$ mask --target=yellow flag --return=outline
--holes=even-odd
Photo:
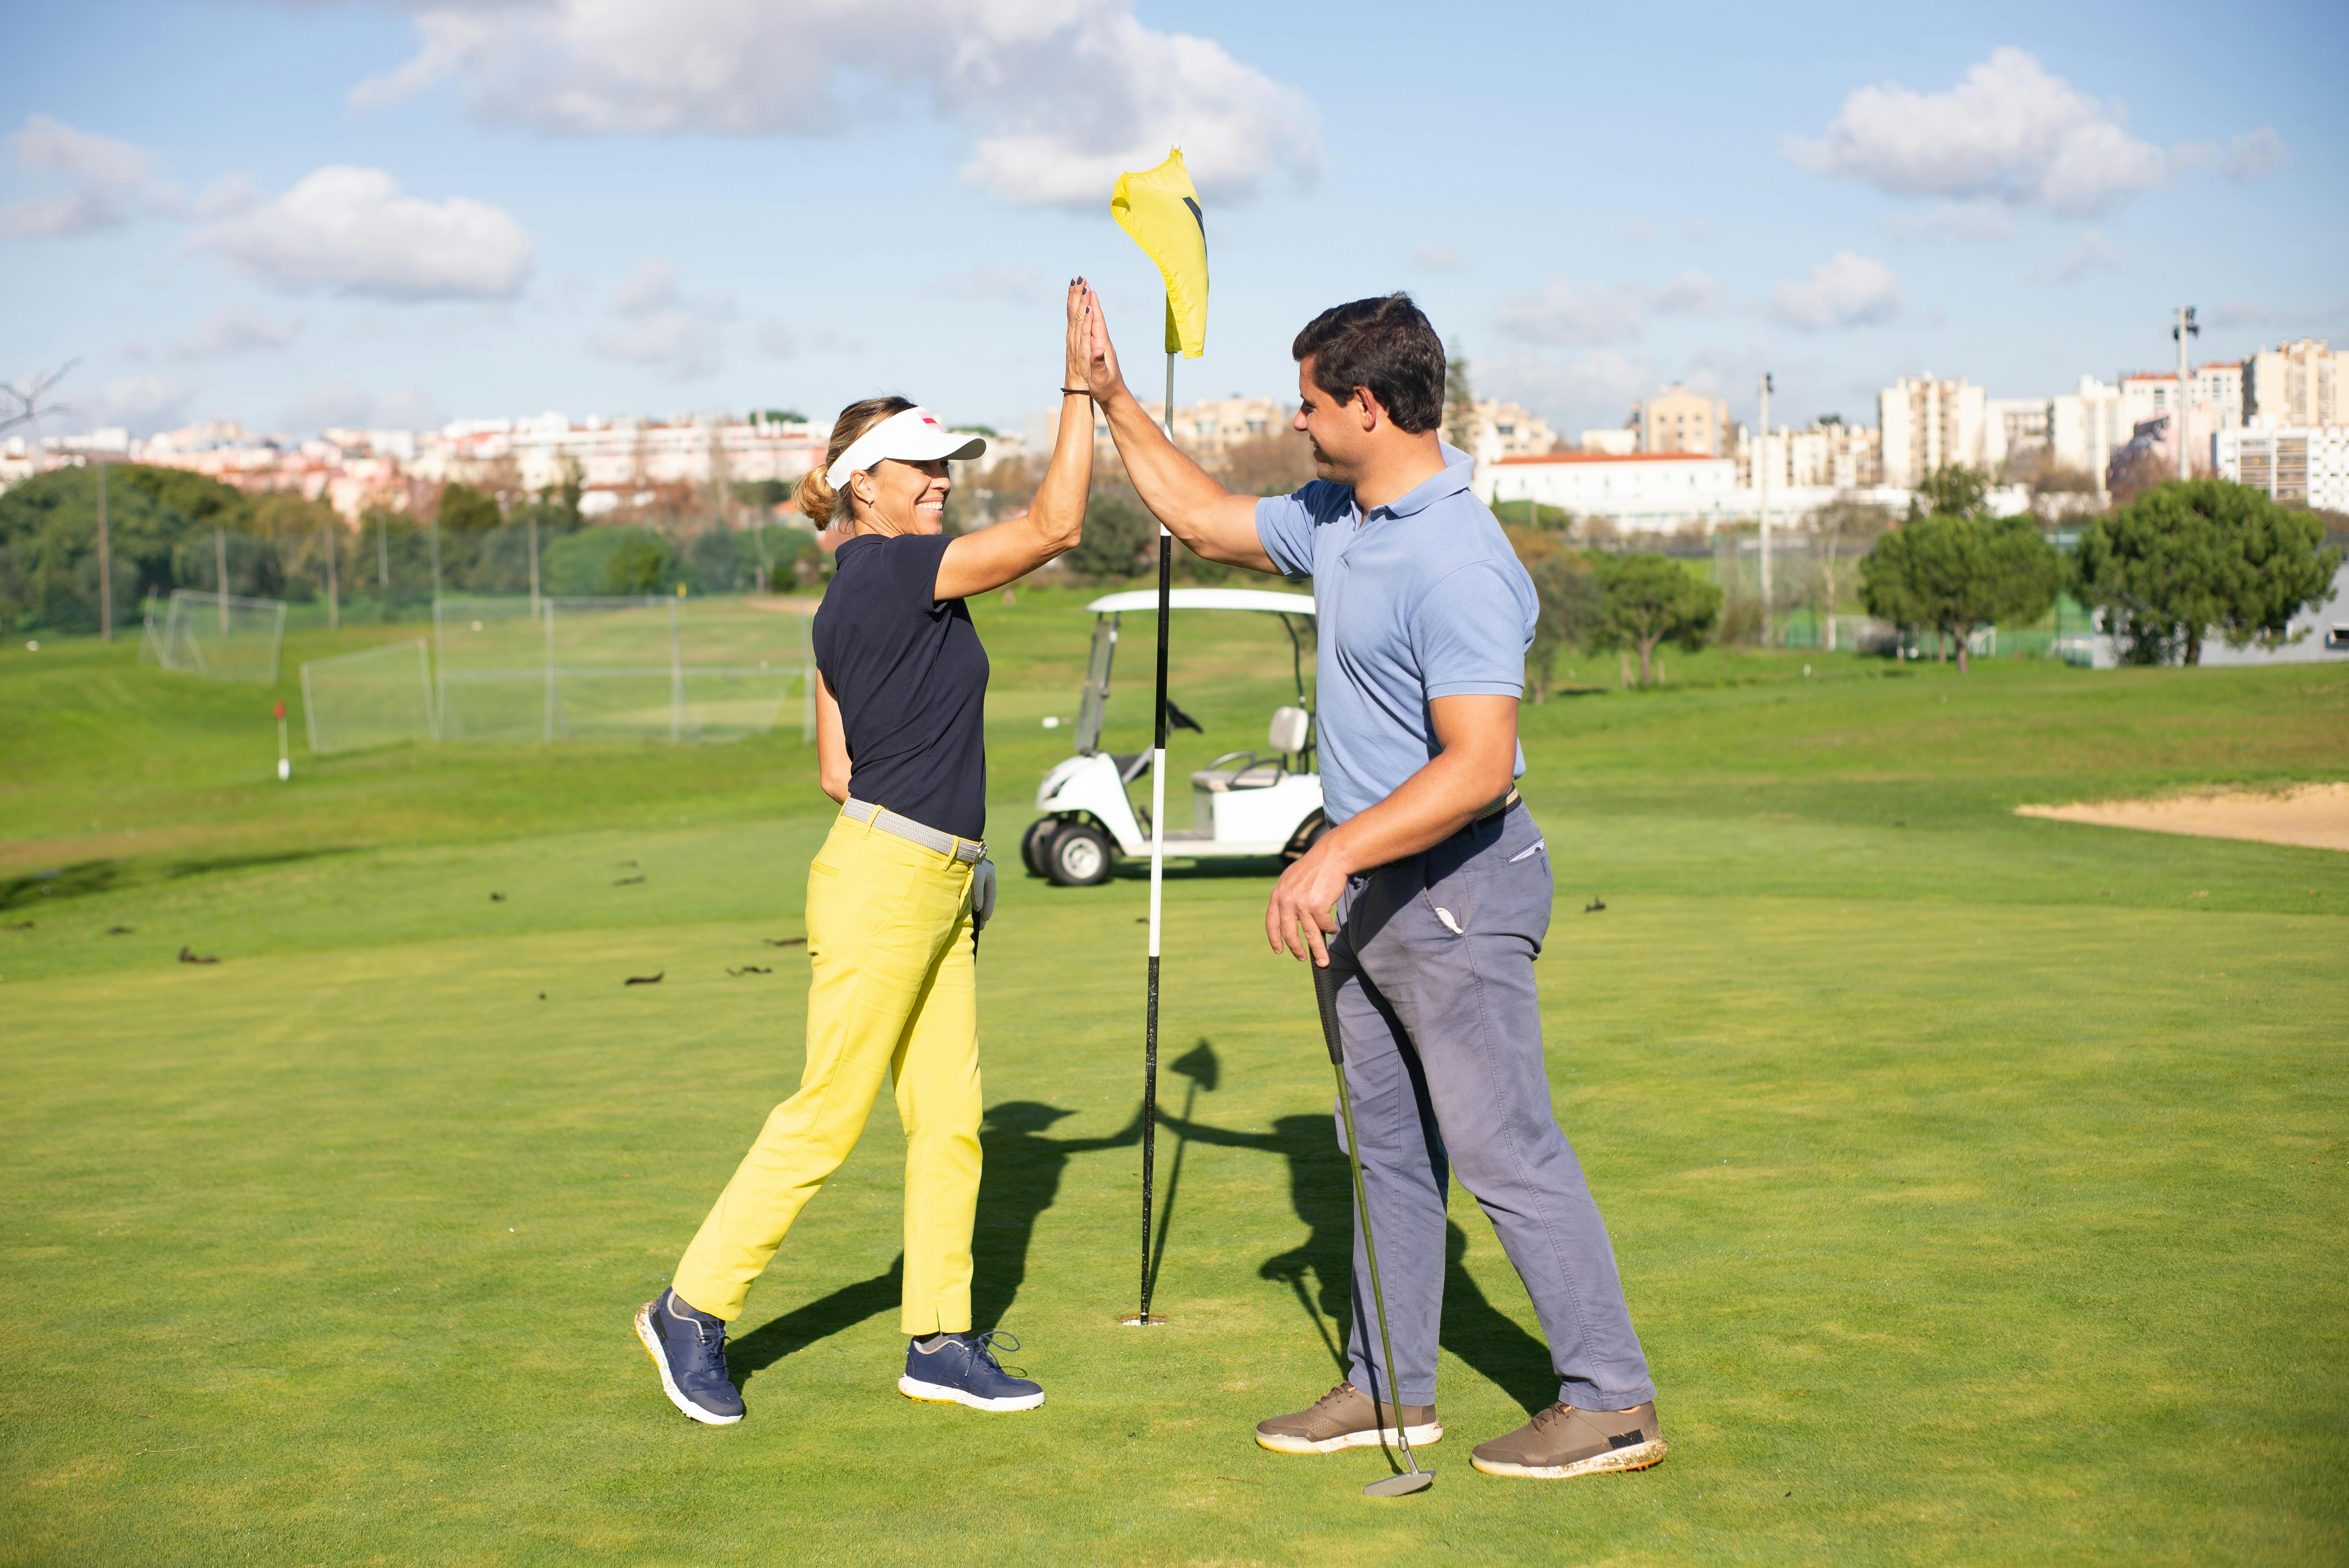
[[[1164,351],[1194,358],[1203,354],[1208,295],[1208,272],[1203,213],[1178,148],[1154,170],[1120,174],[1112,193],[1112,209],[1115,220],[1160,268],[1167,291]]]

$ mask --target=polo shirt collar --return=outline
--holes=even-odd
[[[1447,467],[1402,496],[1363,515],[1365,519],[1382,513],[1393,517],[1412,516],[1441,500],[1473,489],[1474,458],[1448,443],[1440,444]]]

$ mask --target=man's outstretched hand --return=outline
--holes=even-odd
[[[1096,404],[1105,404],[1109,398],[1124,389],[1123,378],[1097,292],[1088,284],[1084,285],[1086,316],[1090,328],[1090,354],[1085,378]]]
[[[1333,908],[1344,889],[1349,872],[1333,853],[1330,835],[1326,835],[1282,873],[1268,903],[1266,922],[1268,939],[1274,953],[1287,951],[1299,959],[1325,967],[1329,962],[1325,937],[1338,929]]]

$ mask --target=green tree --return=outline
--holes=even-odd
[[[2323,526],[2317,517],[2280,505],[2261,492],[2223,480],[2194,480],[2156,485],[2110,514],[2094,519],[2081,534],[2074,562],[2078,596],[2105,613],[2106,626],[2132,663],[2165,663],[2176,653],[2186,665],[2198,665],[2205,637],[2214,631],[2232,647],[2277,647],[2293,640],[2289,622],[2303,607],[2324,597],[2342,558],[2339,551],[2323,549]]]
[[[1589,557],[1565,545],[1558,534],[1523,525],[1507,525],[1504,531],[1534,584],[1539,607],[1535,634],[1526,655],[1527,685],[1537,703],[1546,702],[1553,685],[1556,657],[1563,648],[1589,642],[1603,612],[1604,596]]]
[[[1132,493],[1119,489],[1095,492],[1088,501],[1081,542],[1061,558],[1066,569],[1092,579],[1127,579],[1142,572],[1157,534],[1157,522]]]
[[[1985,516],[1991,477],[1987,472],[1960,465],[1950,465],[1932,471],[1919,483],[1909,511],[1911,519],[1923,515]]]
[[[1444,439],[1464,451],[1473,451],[1475,418],[1475,397],[1470,380],[1470,363],[1455,343],[1447,360],[1444,433]]]
[[[1936,512],[1912,516],[1899,529],[1883,534],[1860,563],[1861,600],[1871,614],[1908,628],[1931,628],[1937,634],[1936,658],[1948,657],[1942,640],[1954,641],[1960,672],[1969,668],[1967,640],[1978,628],[2002,621],[2034,622],[2049,609],[2062,583],[2062,561],[2027,517],[1994,519],[1957,512]]]
[[[460,482],[444,484],[440,499],[438,524],[444,531],[460,533],[487,531],[502,525],[504,519],[495,500],[481,490]]]
[[[1668,642],[1695,652],[1719,618],[1723,596],[1720,586],[1696,577],[1678,562],[1658,552],[1599,554],[1592,564],[1601,600],[1588,645],[1599,649],[1631,647],[1639,654],[1640,686],[1651,685],[1653,650]]]

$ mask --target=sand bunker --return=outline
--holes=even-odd
[[[2059,806],[2028,805],[2015,808],[2018,815],[2168,832],[2349,851],[2349,783],[2300,785],[2281,792],[2219,791],[2153,799],[2089,802]]]

